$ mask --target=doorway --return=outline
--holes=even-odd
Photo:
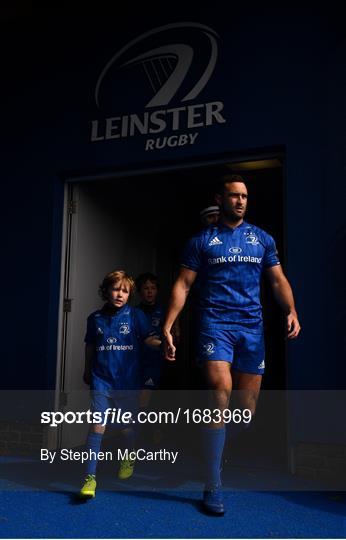
[[[66,188],[66,227],[64,251],[65,261],[62,288],[62,327],[59,365],[60,391],[65,398],[61,406],[68,410],[87,410],[89,397],[87,389],[82,380],[84,365],[84,336],[87,316],[103,304],[97,290],[104,275],[113,269],[124,269],[134,277],[143,272],[152,272],[158,276],[160,284],[160,303],[166,306],[170,291],[179,267],[179,256],[185,241],[201,228],[199,213],[201,209],[214,203],[214,182],[223,174],[234,172],[244,175],[249,189],[249,205],[246,220],[266,230],[275,238],[282,263],[284,263],[284,177],[282,159],[245,160],[236,161],[122,177],[69,182]],[[244,456],[245,449],[256,447],[256,457],[263,455],[271,463],[285,465],[287,456],[286,403],[283,391],[286,386],[286,366],[282,316],[265,283],[262,290],[266,339],[266,373],[263,379],[263,395],[271,395],[270,399],[261,397],[254,427],[234,447],[235,456]],[[182,336],[177,364],[167,367],[163,385],[167,389],[198,389],[199,373],[195,364],[194,346],[192,342],[193,294],[189,300],[180,318]],[[70,448],[84,443],[87,426],[64,425],[60,430],[59,445]],[[270,441],[266,432],[275,426],[275,441]],[[273,408],[272,391],[279,391]],[[135,297],[133,305],[139,301]]]

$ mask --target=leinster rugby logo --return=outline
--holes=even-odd
[[[107,339],[107,343],[110,344],[115,344],[117,341],[118,340],[114,337],[108,337]]]
[[[246,233],[246,243],[249,244],[254,245],[258,245],[259,242],[257,236],[255,234],[251,233]]]
[[[121,325],[119,330],[120,334],[124,334],[125,335],[130,333],[130,329],[129,324],[126,323]]]
[[[208,26],[197,23],[175,23],[155,28],[135,38],[116,53],[107,63],[100,74],[95,89],[95,98],[96,104],[100,109],[101,99],[100,94],[104,81],[112,70],[123,70],[132,66],[147,79],[148,86],[154,94],[145,106],[146,108],[155,107],[160,107],[168,105],[183,83],[188,73],[193,70],[196,54],[200,49],[199,41],[206,40],[210,54],[206,55],[207,63],[192,87],[182,98],[181,103],[195,99],[207,84],[214,70],[218,56],[217,33]],[[194,44],[182,43],[182,38],[186,41],[194,35],[196,39]],[[155,40],[161,46],[151,48]]]
[[[243,250],[239,247],[231,247],[229,250],[230,253],[235,254],[240,254],[242,251]]]
[[[214,343],[208,343],[203,346],[207,355],[212,355],[215,351],[215,347]]]
[[[212,98],[206,102],[197,103],[214,73],[218,58],[219,36],[215,30],[204,24],[193,22],[180,22],[157,27],[136,37],[122,47],[105,63],[98,76],[94,93],[94,98],[97,108],[95,112],[96,117],[91,122],[90,142],[122,140],[129,137],[145,137],[145,150],[158,150],[195,144],[201,129],[216,124],[224,124],[226,120],[223,115],[224,103],[218,99]],[[127,110],[126,114],[120,113]]]

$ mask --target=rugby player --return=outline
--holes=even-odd
[[[267,276],[276,300],[284,311],[286,318],[287,339],[294,339],[299,335],[300,328],[291,287],[281,267],[274,239],[263,230],[244,221],[248,199],[248,191],[243,178],[237,175],[224,175],[218,183],[215,200],[220,209],[220,219],[218,223],[205,228],[187,242],[182,256],[180,272],[173,286],[163,329],[165,356],[167,360],[174,361],[176,348],[172,339],[171,328],[176,318],[182,310],[192,285],[198,276],[199,280],[198,295],[198,331],[197,356],[202,365],[207,385],[212,395],[212,407],[223,411],[228,407],[232,387],[241,390],[242,407],[250,410],[254,416],[265,366],[262,309],[260,301],[260,283],[262,272]],[[205,462],[205,487],[203,497],[204,510],[215,515],[223,515],[225,511],[223,500],[220,469],[225,439],[225,426],[222,418],[215,418],[213,422],[202,427],[202,439]]]

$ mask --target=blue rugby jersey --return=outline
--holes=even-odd
[[[222,224],[213,225],[204,229],[186,243],[182,256],[181,265],[198,273],[198,314],[200,323],[205,326],[212,326],[225,328],[246,327],[255,331],[262,331],[262,309],[260,301],[260,280],[263,269],[280,264],[275,243],[272,237],[261,229],[246,222],[242,222],[235,230]]]
[[[147,319],[148,323],[151,327],[152,335],[156,335],[160,339],[162,339],[162,325],[164,317],[164,310],[158,303],[152,306],[143,304],[145,303],[141,303],[137,306],[144,314]],[[146,365],[154,364],[161,361],[161,353],[159,348],[155,349],[145,344],[143,346],[143,357],[142,362]]]
[[[125,389],[136,389],[140,386],[139,373],[141,350],[141,342],[149,336],[155,334],[143,312],[137,308],[125,305],[112,315],[107,314],[102,309],[94,312],[87,318],[87,329],[85,337],[85,343],[95,345],[96,353],[92,368],[91,389],[102,392],[107,395],[111,395],[112,390]]]
[[[141,302],[137,307],[142,311],[147,318],[148,322],[150,325],[153,332],[160,338],[162,331],[162,324],[164,316],[164,311],[163,307],[158,304],[151,305],[147,305]]]

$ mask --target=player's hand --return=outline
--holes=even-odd
[[[300,333],[301,327],[298,320],[297,313],[293,312],[290,312],[286,317],[286,321],[287,325],[286,329],[287,333],[287,339],[295,339],[298,335]]]
[[[175,355],[176,347],[174,346],[173,339],[171,332],[167,331],[165,333],[164,331],[163,342],[163,346],[164,358],[169,361],[174,361],[176,360]]]

